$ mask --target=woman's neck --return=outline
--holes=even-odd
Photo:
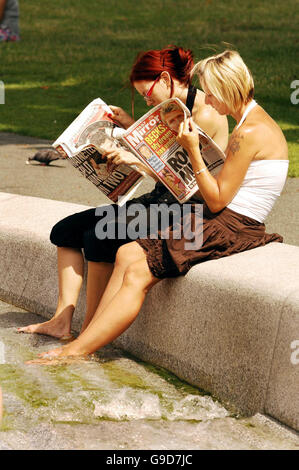
[[[175,84],[174,95],[173,93],[173,98],[179,98],[185,105],[187,101],[188,91],[189,88],[184,85],[179,85]]]
[[[235,120],[237,124],[238,125],[242,118],[246,109],[250,104],[252,101],[251,99],[248,103],[244,104],[242,104],[241,108],[237,111],[233,113],[231,111],[231,115]]]

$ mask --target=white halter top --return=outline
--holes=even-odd
[[[254,100],[252,100],[246,108],[242,116],[240,121],[236,127],[237,130],[242,124],[251,110],[257,105],[257,102]]]
[[[240,188],[236,195],[227,207],[236,212],[245,215],[263,223],[273,206],[276,200],[280,195],[285,183],[287,177],[289,161],[285,160],[274,159],[276,160],[260,160],[252,161],[248,168],[247,172]],[[242,124],[251,110],[257,105],[256,101],[252,100],[245,110],[241,119],[236,128],[237,130]]]

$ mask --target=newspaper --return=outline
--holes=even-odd
[[[98,97],[91,102],[53,144],[57,151],[66,158],[70,158],[71,163],[88,179],[93,183],[108,197],[114,202],[121,205],[129,199],[142,181],[143,177],[133,166],[123,165],[109,167],[102,157],[102,152],[115,148],[123,148],[131,151],[148,167],[176,198],[181,203],[186,202],[199,190],[187,151],[179,145],[176,139],[179,126],[183,120],[191,115],[189,109],[177,98],[167,100],[152,109],[126,130],[120,128],[110,119],[111,109]],[[218,145],[197,125],[199,136],[201,154],[206,165],[212,174],[216,174],[224,164],[225,155]]]
[[[179,125],[185,118],[191,115],[189,109],[177,98],[173,98],[165,101],[154,108],[146,114],[130,127],[121,137],[121,141],[125,143],[141,161],[145,163],[176,198],[179,202],[183,203],[190,199],[192,195],[198,191],[196,180],[187,151],[176,141]],[[199,136],[201,154],[205,163],[209,170],[213,175],[217,174],[224,162],[225,155],[215,142],[197,125]]]
[[[58,138],[52,145],[64,158],[68,158],[74,167],[76,168],[114,203],[121,205],[125,203],[133,194],[144,178],[138,171],[131,166],[123,164],[117,166],[108,164],[102,157],[103,152],[117,148],[122,147],[119,138],[124,131],[113,122],[109,116],[112,113],[110,109],[99,97],[90,103],[71,124]]]

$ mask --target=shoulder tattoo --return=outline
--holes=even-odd
[[[239,132],[236,133],[236,134],[231,137],[231,140],[229,144],[228,151],[232,153],[233,155],[240,150],[240,146],[241,140],[245,137]]]

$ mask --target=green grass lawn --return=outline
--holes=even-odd
[[[133,61],[138,51],[153,48],[160,48],[168,44],[180,45],[193,49],[196,61],[216,51],[223,51],[226,42],[239,51],[251,69],[256,83],[256,99],[281,126],[288,141],[290,158],[290,176],[299,176],[299,107],[290,103],[291,82],[299,77],[299,5],[297,0],[244,0],[186,0],[182,1],[160,0],[143,1],[109,0],[20,0],[22,40],[18,43],[0,44],[1,65],[0,78],[5,84],[6,104],[1,106],[0,130],[34,136],[55,139],[82,109],[94,98],[100,96],[108,103],[122,106],[129,111],[131,94],[126,82]],[[147,110],[142,98],[137,98],[135,109],[138,117]]]

